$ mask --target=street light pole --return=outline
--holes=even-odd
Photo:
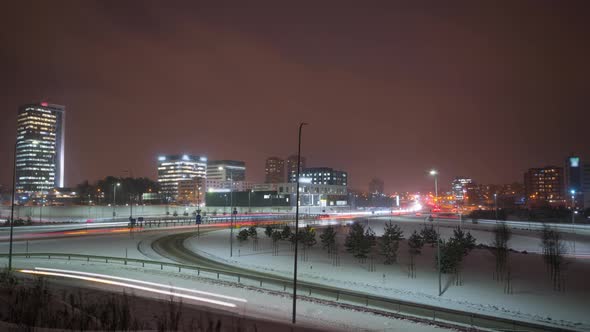
[[[230,176],[230,257],[233,257],[233,223],[234,219],[233,198],[233,174],[230,170],[229,174]],[[220,170],[224,170],[224,167],[220,166],[217,168]],[[227,177],[224,176],[224,177],[227,181]],[[227,173],[227,168],[225,168],[225,169]]]
[[[438,235],[437,244],[437,259],[438,273],[439,295],[440,297],[442,294],[442,288],[441,267],[441,262],[440,241],[441,241],[440,236],[440,220],[438,220],[437,223],[437,231]],[[430,175],[434,176],[435,194],[435,207],[438,200],[438,193],[437,178],[438,172],[434,169],[430,171]]]
[[[129,220],[131,223],[132,218],[133,206],[133,199],[134,195],[130,190],[129,194],[130,202],[130,215]],[[129,173],[130,179],[131,185],[132,183],[131,189],[135,189],[133,185],[133,180],[134,182],[132,170],[128,169],[128,170],[123,171]]]
[[[233,257],[233,237],[234,221],[234,217],[233,196],[233,174],[230,170],[230,214],[231,212],[230,219],[230,257]]]
[[[574,256],[576,251],[575,246],[575,225],[574,227],[575,221],[575,190],[571,190],[571,197],[572,201],[571,206],[571,211],[572,219],[571,217],[572,223],[572,231],[574,236],[573,241],[573,250]]]
[[[495,214],[495,219],[497,223],[498,220],[498,215],[497,198],[497,193],[494,193],[494,198]]]
[[[13,181],[11,209],[10,227],[9,248],[9,257],[8,270],[10,271],[12,268],[12,261],[13,241],[13,237],[14,217],[14,213],[16,186],[16,159],[17,145],[15,141],[14,148],[14,152],[13,175]]]
[[[120,183],[114,183],[113,186],[113,219],[115,218],[116,214],[116,187],[120,186]]]
[[[297,268],[298,244],[299,240],[298,233],[299,211],[299,195],[300,197],[299,189],[300,171],[301,149],[301,141],[302,127],[308,123],[303,122],[299,124],[298,143],[298,151],[296,187],[296,203],[295,226],[295,241],[294,264],[294,270],[293,293],[293,300],[292,321],[294,325],[296,322],[296,309],[297,275]]]

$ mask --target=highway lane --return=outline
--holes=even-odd
[[[105,233],[117,233],[129,228],[129,221],[125,218],[118,218],[114,220],[110,219],[105,221],[89,220],[85,222],[53,223],[39,224],[13,227],[13,239],[17,241],[39,238],[48,238],[57,237],[89,235]],[[195,224],[195,217],[185,217],[161,216],[153,218],[147,218],[143,221],[137,221],[135,228],[137,229],[150,230],[156,228],[166,228],[171,226],[188,225],[186,226]],[[259,214],[239,214],[234,217],[234,223],[255,222],[265,223],[275,221],[279,222],[290,221],[291,214]],[[202,226],[206,227],[211,224],[215,224],[225,228],[230,221],[230,216],[208,216],[203,219]],[[0,242],[9,240],[10,231],[10,227],[4,226],[0,228]]]

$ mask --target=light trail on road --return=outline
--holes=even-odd
[[[113,276],[95,273],[86,272],[69,270],[57,269],[49,268],[35,267],[34,269],[38,271],[45,271],[63,273],[69,273],[93,277],[105,278],[109,279],[125,281],[141,284],[165,288],[194,293],[216,297],[223,298],[223,299],[236,301],[246,303],[247,301],[246,299],[228,296],[223,295],[219,294],[196,290],[168,285],[151,282],[135,279],[120,277]]]
[[[195,296],[167,291],[133,284],[99,278],[67,273],[30,270],[26,269],[22,269],[17,272],[34,275],[53,276],[75,279],[94,282],[104,284],[124,287],[160,294],[171,296],[174,296],[191,300],[213,304],[225,307],[235,308],[237,305],[233,303],[216,300]],[[161,287],[166,287],[166,285],[161,285]]]

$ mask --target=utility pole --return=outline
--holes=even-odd
[[[299,124],[298,147],[297,173],[296,184],[296,203],[295,226],[295,242],[294,265],[294,270],[293,293],[293,300],[292,321],[294,325],[296,322],[296,313],[297,273],[298,240],[299,240],[298,234],[299,212],[299,199],[300,195],[299,190],[301,150],[301,141],[302,127],[308,123],[303,122]]]

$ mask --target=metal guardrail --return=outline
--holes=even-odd
[[[195,216],[183,216],[181,217],[144,218],[144,221],[136,221],[135,226],[150,228],[151,227],[158,227],[171,224],[173,225],[188,225],[195,224]],[[282,221],[287,221],[292,220],[295,218],[294,214],[284,214],[282,215],[270,215],[266,216],[254,215],[245,215],[235,216],[233,220],[234,223],[247,222],[251,222]],[[202,222],[203,225],[227,222],[231,222],[231,216],[227,215],[228,216],[207,216],[203,217]],[[303,219],[318,219],[320,215],[308,215],[300,217]]]
[[[573,329],[494,316],[441,307],[404,300],[399,300],[365,293],[357,292],[300,281],[298,287],[302,296],[345,304],[360,305],[375,310],[379,310],[410,317],[433,321],[439,324],[452,324],[470,328],[474,328],[503,331],[578,331]],[[256,276],[220,269],[174,263],[131,258],[78,254],[56,253],[16,253],[12,256],[28,258],[39,258],[77,260],[92,262],[117,263],[126,265],[130,263],[159,267],[162,271],[165,267],[180,271],[185,270],[196,271],[198,276],[215,279],[222,279],[231,282],[243,283],[247,280],[254,281],[256,286],[248,285],[254,287],[258,287],[273,291],[286,292],[292,285],[290,279],[285,279],[261,276]],[[5,257],[9,254],[0,254],[0,257]]]

